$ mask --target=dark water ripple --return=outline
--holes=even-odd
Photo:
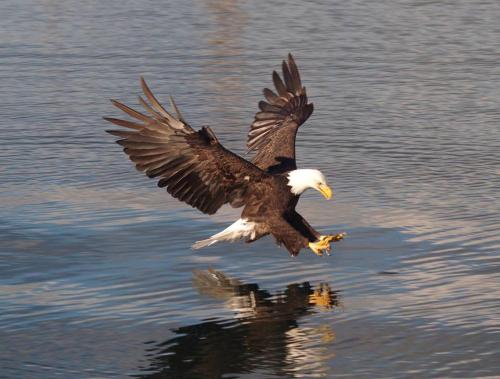
[[[0,3],[0,66],[2,117],[0,124],[0,377],[5,378],[307,378],[500,377],[499,341],[500,205],[500,82],[499,5],[496,1],[292,2],[249,3],[221,0],[179,3],[122,1],[118,6],[107,3],[8,1]],[[245,136],[263,86],[270,85],[270,72],[289,51],[295,53],[316,112],[298,136],[299,165],[322,169],[334,186],[336,200],[327,204],[312,192],[302,198],[299,210],[323,231],[348,231],[348,239],[336,245],[332,257],[320,259],[306,252],[293,260],[267,240],[250,245],[234,244],[194,252],[188,248],[193,242],[219,230],[238,217],[236,210],[225,209],[210,219],[170,198],[135,171],[105,131],[102,115],[117,115],[108,100],[113,97],[137,105],[138,77],[144,75],[161,99],[172,93],[192,125],[211,124],[226,146],[243,154]]]

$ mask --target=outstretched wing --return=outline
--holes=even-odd
[[[259,101],[260,112],[256,114],[255,119],[251,126],[248,136],[247,146],[250,152],[256,149],[257,153],[252,162],[263,170],[274,173],[280,173],[296,169],[295,154],[295,140],[297,131],[300,125],[304,123],[313,112],[313,104],[308,102],[306,90],[302,85],[298,69],[291,54],[288,55],[288,62],[283,61],[282,67],[284,82],[276,71],[273,72],[273,80],[277,93],[267,88],[262,91],[267,101]]]
[[[234,207],[239,207],[245,204],[246,195],[252,184],[267,174],[251,163],[224,148],[208,126],[196,131],[184,121],[172,98],[170,98],[175,117],[164,109],[154,96],[141,77],[142,88],[150,105],[140,96],[139,100],[149,114],[147,115],[132,109],[117,101],[112,100],[113,104],[132,117],[133,122],[114,118],[105,118],[106,120],[131,130],[111,130],[106,132],[122,138],[116,142],[124,147],[124,151],[135,164],[137,168],[151,178],[159,178],[158,187],[164,187],[174,197],[208,214],[214,214],[224,203],[229,203]]]

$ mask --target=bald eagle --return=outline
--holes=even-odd
[[[243,239],[250,243],[270,233],[279,245],[284,245],[292,256],[296,256],[302,248],[309,247],[317,256],[330,251],[330,242],[342,239],[345,233],[321,236],[295,209],[301,194],[310,187],[317,190],[329,200],[333,194],[323,174],[317,169],[297,169],[295,158],[295,140],[298,129],[313,113],[313,104],[308,102],[306,90],[302,85],[298,69],[290,53],[288,59],[282,63],[283,80],[275,70],[272,77],[276,92],[266,88],[262,91],[266,101],[259,101],[259,109],[250,128],[247,144],[248,150],[256,153],[251,162],[224,148],[211,128],[205,125],[197,132],[186,122],[172,98],[170,97],[172,112],[167,112],[153,94],[142,77],[141,84],[146,100],[139,95],[139,100],[147,114],[135,110],[115,100],[110,101],[133,119],[127,120],[105,117],[105,120],[130,130],[108,130],[107,132],[120,138],[117,142],[139,170],[144,172],[149,178],[158,178],[158,186],[166,189],[169,194],[206,214],[213,214],[226,203],[236,208],[243,207],[241,218],[224,230],[204,240],[196,242],[192,247],[196,249],[212,245],[221,241],[234,241]]]

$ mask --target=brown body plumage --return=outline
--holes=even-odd
[[[164,109],[141,77],[142,89],[149,103],[140,97],[140,102],[149,114],[143,114],[112,99],[112,103],[134,119],[130,121],[113,118],[104,119],[131,130],[112,130],[107,132],[122,138],[116,142],[124,147],[124,151],[135,164],[137,168],[151,178],[158,178],[158,187],[164,187],[174,197],[208,214],[214,214],[223,204],[229,204],[233,207],[243,207],[241,218],[232,229],[218,237],[199,242],[195,247],[204,247],[220,240],[231,240],[243,238],[249,243],[271,233],[279,244],[283,244],[292,255],[297,255],[301,249],[320,240],[320,235],[295,210],[300,193],[293,193],[288,174],[296,169],[295,156],[295,139],[298,128],[312,114],[313,106],[307,102],[307,96],[293,58],[290,54],[287,62],[283,62],[283,81],[277,73],[273,72],[273,80],[277,93],[265,88],[264,94],[267,101],[259,102],[260,111],[256,115],[248,136],[248,148],[257,152],[254,159],[250,162],[224,148],[208,126],[196,131],[184,120],[172,98],[170,99],[175,116]]]

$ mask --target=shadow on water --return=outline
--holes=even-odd
[[[235,378],[237,374],[241,374],[264,370],[278,376],[291,374],[304,368],[317,372],[327,370],[321,366],[327,357],[320,345],[326,345],[335,339],[335,333],[328,326],[312,328],[304,328],[299,325],[298,320],[319,310],[334,310],[341,306],[339,292],[331,290],[328,284],[322,282],[314,288],[309,282],[289,284],[284,290],[273,294],[266,290],[260,289],[258,284],[245,284],[213,269],[206,271],[194,270],[193,275],[193,284],[201,295],[225,302],[225,306],[236,312],[234,318],[222,320],[209,320],[197,324],[185,326],[172,330],[177,335],[148,349],[149,366],[140,368],[143,373],[135,376],[141,378]]]

